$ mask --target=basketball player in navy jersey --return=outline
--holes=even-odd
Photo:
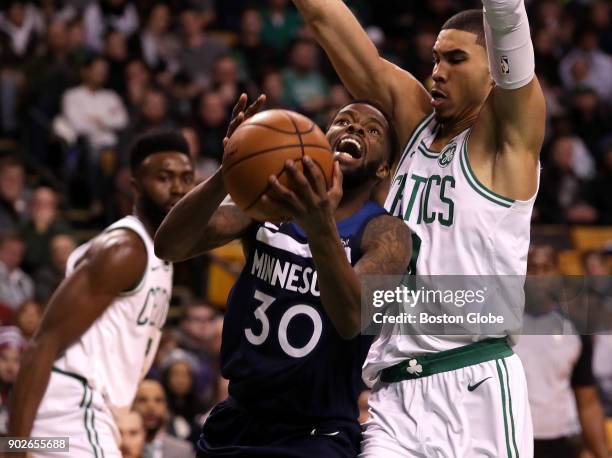
[[[282,186],[275,177],[269,177],[273,191],[266,197],[267,205],[281,207],[294,218],[289,222],[278,224],[255,222],[231,202],[223,202],[226,196],[220,170],[184,197],[167,216],[156,235],[155,252],[164,259],[177,261],[191,257],[239,238],[243,240],[247,255],[246,264],[230,295],[224,323],[221,355],[223,376],[230,380],[228,399],[216,406],[204,425],[198,445],[200,457],[242,456],[275,457],[355,457],[358,453],[361,436],[357,400],[361,386],[361,369],[371,341],[370,337],[360,335],[361,276],[368,274],[400,274],[405,271],[411,252],[410,233],[400,221],[391,217],[370,198],[373,188],[389,174],[391,157],[398,145],[389,119],[376,105],[366,101],[354,101],[337,112],[326,135],[336,154],[333,184],[329,191],[317,166],[307,157],[303,158],[304,174],[289,160],[285,168],[292,179],[291,189]],[[260,98],[245,111],[246,96],[242,96],[236,107],[228,135],[245,119],[260,109],[264,99]]]

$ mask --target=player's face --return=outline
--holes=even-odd
[[[139,168],[134,182],[137,199],[151,222],[158,225],[174,205],[188,192],[192,189],[194,181],[194,172],[192,163],[190,158],[184,154],[173,152],[160,152],[149,156],[143,161]]]
[[[477,36],[469,32],[452,29],[447,29],[440,32],[433,48],[434,66],[432,75],[431,104],[439,121],[444,122],[462,119],[474,115],[487,98],[493,84],[489,70],[486,49],[476,42]]]
[[[389,167],[388,160],[390,147],[388,134],[390,127],[382,113],[370,104],[354,103],[346,106],[338,112],[326,134],[328,140],[335,154],[334,158],[339,162],[344,176],[344,185],[350,184],[354,180],[356,185],[369,178],[377,179],[383,179],[389,174]]]
[[[167,412],[167,405],[163,388],[159,382],[148,380],[144,380],[139,387],[133,405],[133,409],[139,413],[142,417],[144,426],[147,431],[157,431],[164,423]]]

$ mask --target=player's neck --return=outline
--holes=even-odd
[[[467,114],[456,118],[447,122],[441,122],[436,136],[435,143],[438,143],[439,140],[449,140],[455,137],[467,129],[468,129],[474,125],[478,116],[478,112],[477,112]]]
[[[152,222],[150,218],[146,216],[146,212],[142,209],[138,208],[138,206],[134,206],[133,211],[133,215],[137,217],[140,220],[150,236],[153,239],[159,225]]]
[[[369,199],[372,192],[372,186],[360,186],[353,189],[343,189],[343,196],[335,212],[335,220],[340,221],[351,216],[361,208]]]

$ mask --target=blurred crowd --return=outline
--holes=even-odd
[[[155,127],[178,127],[188,140],[199,180],[204,180],[217,168],[222,155],[222,142],[233,105],[241,93],[267,95],[267,106],[301,111],[324,127],[336,110],[351,99],[289,0],[5,0],[0,3],[0,325],[0,429],[6,412],[6,400],[17,369],[21,350],[38,325],[48,299],[63,277],[68,255],[80,243],[111,222],[131,212],[131,194],[127,152],[135,135]],[[546,92],[548,115],[539,194],[533,216],[534,224],[612,224],[612,129],[609,123],[612,108],[612,3],[606,0],[527,0],[536,58],[536,71]],[[174,307],[154,367],[139,390],[133,413],[122,420],[122,428],[146,449],[145,456],[153,456],[176,439],[192,445],[203,416],[227,391],[218,371],[222,309],[207,305],[203,271],[210,259],[198,259],[177,270],[178,282],[186,286],[174,299]],[[383,5],[367,0],[346,0],[381,53],[428,85],[436,34],[443,22],[456,11],[481,5],[479,0],[386,0]],[[610,275],[610,266],[604,263],[598,273]],[[585,261],[584,272],[591,272],[594,261]]]

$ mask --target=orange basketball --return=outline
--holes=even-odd
[[[231,136],[226,147],[227,152],[223,165],[223,176],[225,187],[236,204],[252,218],[262,221],[278,221],[285,218],[282,214],[266,214],[260,204],[260,198],[271,188],[268,181],[269,175],[276,175],[281,183],[290,188],[290,181],[284,170],[285,162],[289,159],[294,160],[297,169],[302,170],[302,157],[307,154],[319,167],[326,181],[327,188],[331,187],[333,167],[333,156],[330,145],[321,129],[312,121],[306,117],[297,113],[285,110],[274,109],[261,112],[246,120]]]

